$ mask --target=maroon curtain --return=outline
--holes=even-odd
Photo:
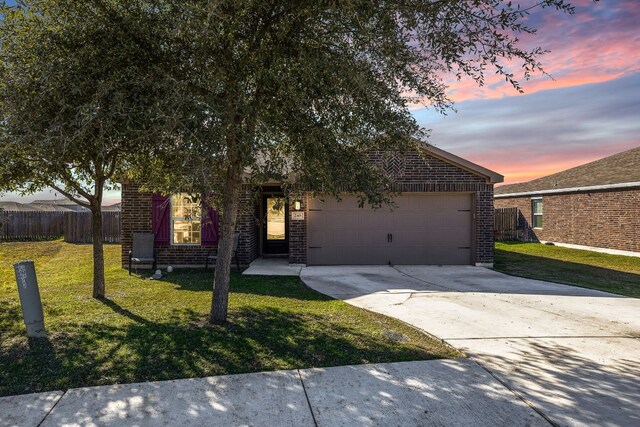
[[[170,240],[170,203],[169,198],[160,194],[153,194],[152,199],[152,228],[154,235],[154,246],[169,246]]]
[[[218,244],[219,236],[219,215],[217,210],[207,204],[207,201],[211,200],[210,197],[203,196],[202,216],[201,231],[201,246],[215,246]]]

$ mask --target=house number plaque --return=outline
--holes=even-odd
[[[292,212],[291,215],[291,219],[294,220],[304,220],[305,218],[305,213],[303,212]]]

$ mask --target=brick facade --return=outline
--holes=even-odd
[[[493,184],[487,183],[485,178],[430,155],[421,154],[416,151],[399,158],[386,158],[383,153],[371,155],[371,160],[379,164],[393,177],[395,184],[391,190],[401,193],[423,192],[456,192],[467,193],[473,195],[474,222],[473,226],[474,254],[474,264],[492,264],[494,257],[494,240],[493,229],[494,217]],[[302,209],[305,213],[305,221],[291,221],[289,234],[290,244],[290,263],[307,264],[307,253],[306,218],[308,218],[308,195],[302,199]]]
[[[289,260],[291,264],[306,264],[307,256],[307,221],[309,213],[308,210],[308,195],[305,194],[300,198],[301,206],[300,212],[304,212],[304,220],[290,220],[289,227]],[[291,216],[294,211],[292,208],[289,215]]]
[[[240,264],[248,266],[253,260],[259,257],[260,244],[259,243],[259,206],[254,189],[249,185],[244,185],[241,192],[240,207],[236,225],[236,229],[241,232],[241,235],[238,247],[238,257]]]
[[[520,213],[520,225],[525,232],[525,239],[531,241],[547,241],[636,252],[640,252],[640,189],[597,191],[542,195],[543,207],[543,227],[539,229],[531,229],[531,196],[497,198],[494,203],[496,208],[517,207]]]
[[[121,191],[121,229],[122,263],[123,269],[128,267],[128,254],[131,249],[132,236],[133,232],[152,232],[152,193],[139,192],[139,186],[133,183],[123,183]],[[241,193],[241,207],[238,217],[238,224],[237,229],[242,232],[238,250],[238,257],[241,265],[247,265],[258,256],[258,231],[257,214],[254,208],[251,186],[245,185]],[[205,265],[207,253],[215,254],[216,248],[211,246],[191,245],[170,245],[156,248],[158,266],[163,267],[168,265],[177,266],[187,266],[200,267]]]
[[[402,193],[421,192],[458,192],[473,195],[473,242],[474,264],[493,264],[493,185],[487,182],[486,178],[431,155],[415,151],[404,156],[388,158],[382,155],[372,155],[372,161],[379,162],[386,172],[392,176],[395,183],[392,190]],[[131,236],[133,232],[152,232],[151,194],[139,192],[136,184],[126,183],[122,185],[122,262],[125,267],[128,262],[128,253],[131,247]],[[242,233],[238,250],[241,265],[247,265],[260,255],[260,198],[255,188],[245,185],[241,194],[241,210],[238,217],[237,227]],[[308,194],[303,194],[300,199],[304,220],[289,220],[289,262],[295,264],[307,264],[307,238]],[[158,248],[158,265],[196,266],[204,265],[206,254],[211,248],[200,246],[189,246],[171,245],[167,247]],[[289,218],[295,212],[290,203]]]
[[[434,156],[415,151],[406,155],[402,159],[387,161],[383,167],[393,176],[395,183],[393,190],[403,193],[418,192],[456,192],[469,193],[473,195],[474,223],[474,264],[493,264],[494,256],[494,241],[493,228],[494,218],[493,195],[493,185],[486,182],[485,178],[449,163]],[[383,161],[380,157],[379,161]]]

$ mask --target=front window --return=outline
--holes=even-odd
[[[532,222],[533,228],[542,228],[543,224],[543,209],[542,198],[532,199]]]
[[[180,193],[171,196],[171,216],[172,238],[172,244],[178,245],[201,244],[201,210],[200,203],[196,201],[187,193]]]

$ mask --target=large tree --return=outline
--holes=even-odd
[[[160,105],[172,95],[171,83],[164,78],[161,41],[166,39],[166,28],[158,18],[161,14],[156,3],[140,0],[123,2],[116,0],[19,0],[15,6],[0,5],[0,160],[0,189],[31,193],[50,187],[92,212],[93,258],[93,297],[103,298],[105,294],[101,207],[104,192],[122,172],[128,156],[144,148],[171,121],[156,113]]]
[[[373,149],[384,152],[408,149],[422,132],[408,110],[413,98],[441,111],[451,106],[446,91],[449,79],[470,78],[482,86],[486,72],[499,73],[519,91],[518,79],[543,70],[537,60],[543,49],[522,49],[517,36],[536,32],[525,24],[530,11],[547,7],[571,13],[573,9],[562,0],[527,1],[525,5],[499,0],[354,0],[350,1],[194,0],[183,2],[168,2],[175,30],[167,44],[177,62],[168,69],[177,82],[175,89],[184,96],[179,107],[180,127],[157,142],[157,149],[140,161],[135,176],[144,178],[149,188],[166,191],[188,188],[198,192],[212,192],[218,196],[222,219],[210,320],[215,323],[226,322],[233,232],[235,228],[242,183],[277,178],[301,188],[337,196],[345,190],[360,194],[361,201],[375,205],[388,200],[388,181],[381,170],[366,160]]]

